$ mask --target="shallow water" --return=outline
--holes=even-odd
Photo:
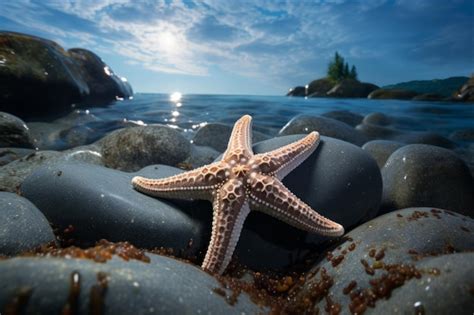
[[[163,123],[183,130],[192,133],[203,124],[211,122],[217,122],[232,124],[243,114],[251,114],[254,119],[254,129],[262,131],[273,135],[293,117],[299,114],[319,115],[334,110],[347,110],[365,115],[374,112],[379,112],[387,114],[395,119],[393,127],[404,130],[432,131],[445,136],[458,129],[470,128],[474,127],[474,109],[472,105],[447,102],[353,99],[302,98],[279,96],[214,95],[183,95],[180,99],[177,94],[172,97],[168,94],[144,94],[138,93],[132,100],[118,101],[109,106],[89,109],[89,113],[95,115],[101,121],[95,123],[95,128],[100,127],[100,122],[106,127],[124,119],[142,122],[146,124],[155,123]],[[107,131],[111,128],[97,128]]]

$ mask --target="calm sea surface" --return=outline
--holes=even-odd
[[[273,135],[280,129],[293,117],[300,114],[318,115],[335,110],[347,110],[365,115],[374,112],[381,112],[395,118],[394,128],[405,130],[432,131],[445,136],[456,130],[474,127],[474,106],[460,103],[386,100],[350,99],[301,98],[280,96],[211,95],[147,94],[137,93],[132,100],[118,101],[108,107],[89,108],[89,113],[94,115],[100,120],[94,124],[100,123],[104,124],[103,132],[111,131],[106,126],[116,125],[117,121],[131,120],[141,124],[160,123],[181,129],[190,136],[203,124],[214,122],[233,124],[242,114],[251,114],[254,119],[254,129]]]

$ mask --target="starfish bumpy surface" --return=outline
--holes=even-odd
[[[309,156],[316,148],[319,142],[319,136],[318,132],[312,132],[300,140],[269,152],[254,155],[251,146],[251,116],[245,115],[235,123],[227,149],[220,161],[189,171],[163,179],[149,179],[137,176],[132,179],[132,183],[135,189],[146,194],[159,197],[185,199],[205,199],[213,202],[213,218],[211,240],[201,267],[205,270],[214,273],[222,274],[229,263],[240,235],[244,221],[251,209],[266,213],[302,230],[329,236],[341,236],[344,232],[344,227],[320,215],[286,188],[281,182],[283,178]]]

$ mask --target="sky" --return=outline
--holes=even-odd
[[[462,75],[468,76],[474,73],[474,0],[468,0],[287,0],[252,0],[186,0],[157,0],[153,1],[137,0],[58,0],[54,1],[0,0],[0,29],[31,34],[56,41],[66,49],[77,47],[86,48],[96,53],[118,74],[127,78],[136,92],[219,94],[283,95],[291,87],[308,84],[313,79],[324,77],[329,63],[337,50],[349,64],[357,67],[360,80],[381,86],[404,81],[443,78]]]

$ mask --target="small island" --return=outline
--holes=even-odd
[[[409,81],[380,87],[374,84],[359,81],[356,66],[353,64],[349,71],[349,65],[341,55],[337,51],[333,59],[328,65],[326,76],[322,78],[316,79],[304,86],[297,86],[288,90],[287,96],[308,97],[312,98],[317,97],[356,98],[413,100],[420,101],[451,101],[474,102],[474,75],[470,78],[462,76],[450,77],[445,79],[423,80]]]

